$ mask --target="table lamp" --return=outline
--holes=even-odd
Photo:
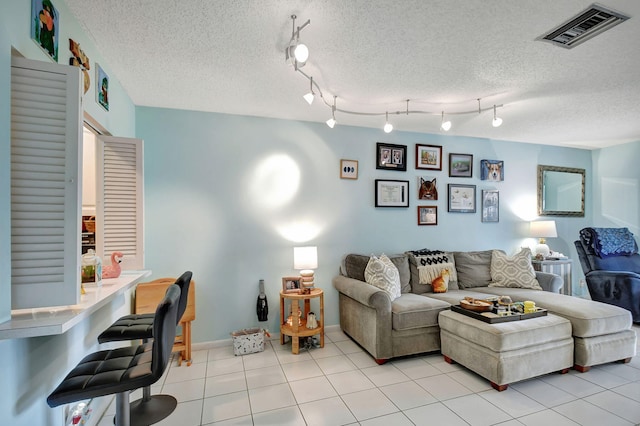
[[[550,255],[550,250],[546,242],[545,238],[553,237],[557,237],[557,234],[555,221],[551,220],[547,221],[538,221],[530,222],[530,236],[539,238],[539,244],[535,248],[535,253],[544,256],[545,258]]]
[[[314,287],[314,269],[318,268],[317,255],[317,247],[313,246],[306,246],[304,247],[294,247],[294,269],[300,270],[300,274],[302,278],[301,286],[310,289]]]

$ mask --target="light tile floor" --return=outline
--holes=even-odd
[[[231,346],[193,352],[194,363],[189,367],[172,362],[164,376],[152,389],[152,393],[167,393],[177,397],[178,406],[170,416],[158,424],[162,426],[237,425],[448,425],[540,425],[547,426],[570,425],[640,425],[640,357],[636,357],[628,364],[614,363],[598,366],[585,373],[551,374],[512,384],[503,392],[496,392],[486,380],[461,366],[447,364],[438,353],[393,360],[379,367],[369,355],[340,331],[326,332],[325,348],[315,348],[292,356],[290,343],[281,346],[278,340],[268,341],[264,352],[235,357]],[[98,426],[112,426],[114,409],[113,402],[100,421]],[[132,394],[132,400],[140,398],[140,390]],[[640,327],[633,326],[638,334]]]

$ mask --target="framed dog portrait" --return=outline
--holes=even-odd
[[[484,159],[480,161],[481,167],[481,180],[496,181],[504,181],[504,161],[498,160],[488,160]]]
[[[417,206],[418,221],[418,225],[437,225],[437,206]]]
[[[442,146],[416,144],[416,169],[442,170]]]
[[[449,153],[449,177],[472,177],[473,161],[473,155],[469,154],[465,154]]]
[[[422,176],[418,176],[418,199],[423,200],[431,200],[435,201],[438,200],[437,181],[437,177]]]
[[[499,191],[495,190],[482,190],[482,215],[481,222],[499,222]]]
[[[469,213],[476,213],[476,185],[448,184],[448,212]]]
[[[300,293],[301,286],[301,282],[302,278],[298,276],[299,277],[282,277],[282,291],[285,293]]]
[[[377,179],[375,182],[375,207],[409,207],[409,181],[397,180],[385,180]]]
[[[377,143],[376,148],[376,168],[379,169],[403,171],[406,171],[406,155],[407,149],[406,145],[400,145],[381,143]]]

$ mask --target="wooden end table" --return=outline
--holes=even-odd
[[[322,289],[314,288],[308,294],[290,293],[280,292],[280,314],[281,318],[280,333],[280,343],[285,344],[285,335],[290,336],[292,340],[292,354],[299,354],[299,337],[308,337],[319,334],[320,338],[320,347],[324,347],[324,295]],[[310,311],[310,301],[314,298],[319,298],[320,307],[320,311],[316,318],[318,326],[309,330],[306,326],[306,320],[307,316]],[[292,325],[287,324],[287,319],[288,315],[285,315],[285,299],[290,300],[291,305]],[[304,310],[301,310],[300,301],[304,301]],[[295,320],[299,317],[300,321]]]

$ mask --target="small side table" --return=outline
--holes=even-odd
[[[561,276],[564,281],[564,285],[562,289],[562,294],[569,295],[573,295],[572,286],[572,276],[571,271],[572,261],[571,259],[555,260],[544,260],[542,261],[533,259],[532,263],[534,270],[543,272],[552,273]]]
[[[307,337],[319,334],[320,338],[320,347],[324,347],[324,295],[322,289],[314,288],[309,294],[287,293],[280,291],[280,313],[281,317],[280,336],[281,345],[285,343],[285,335],[290,336],[292,340],[292,354],[299,354],[299,337]],[[306,326],[306,320],[307,316],[310,311],[310,300],[314,298],[319,298],[320,308],[319,315],[315,316],[319,327],[309,329]],[[288,325],[286,321],[289,315],[285,315],[285,299],[290,300],[291,305],[292,325]],[[300,300],[304,301],[304,310],[301,310],[300,304]],[[300,323],[296,320],[299,316]]]

